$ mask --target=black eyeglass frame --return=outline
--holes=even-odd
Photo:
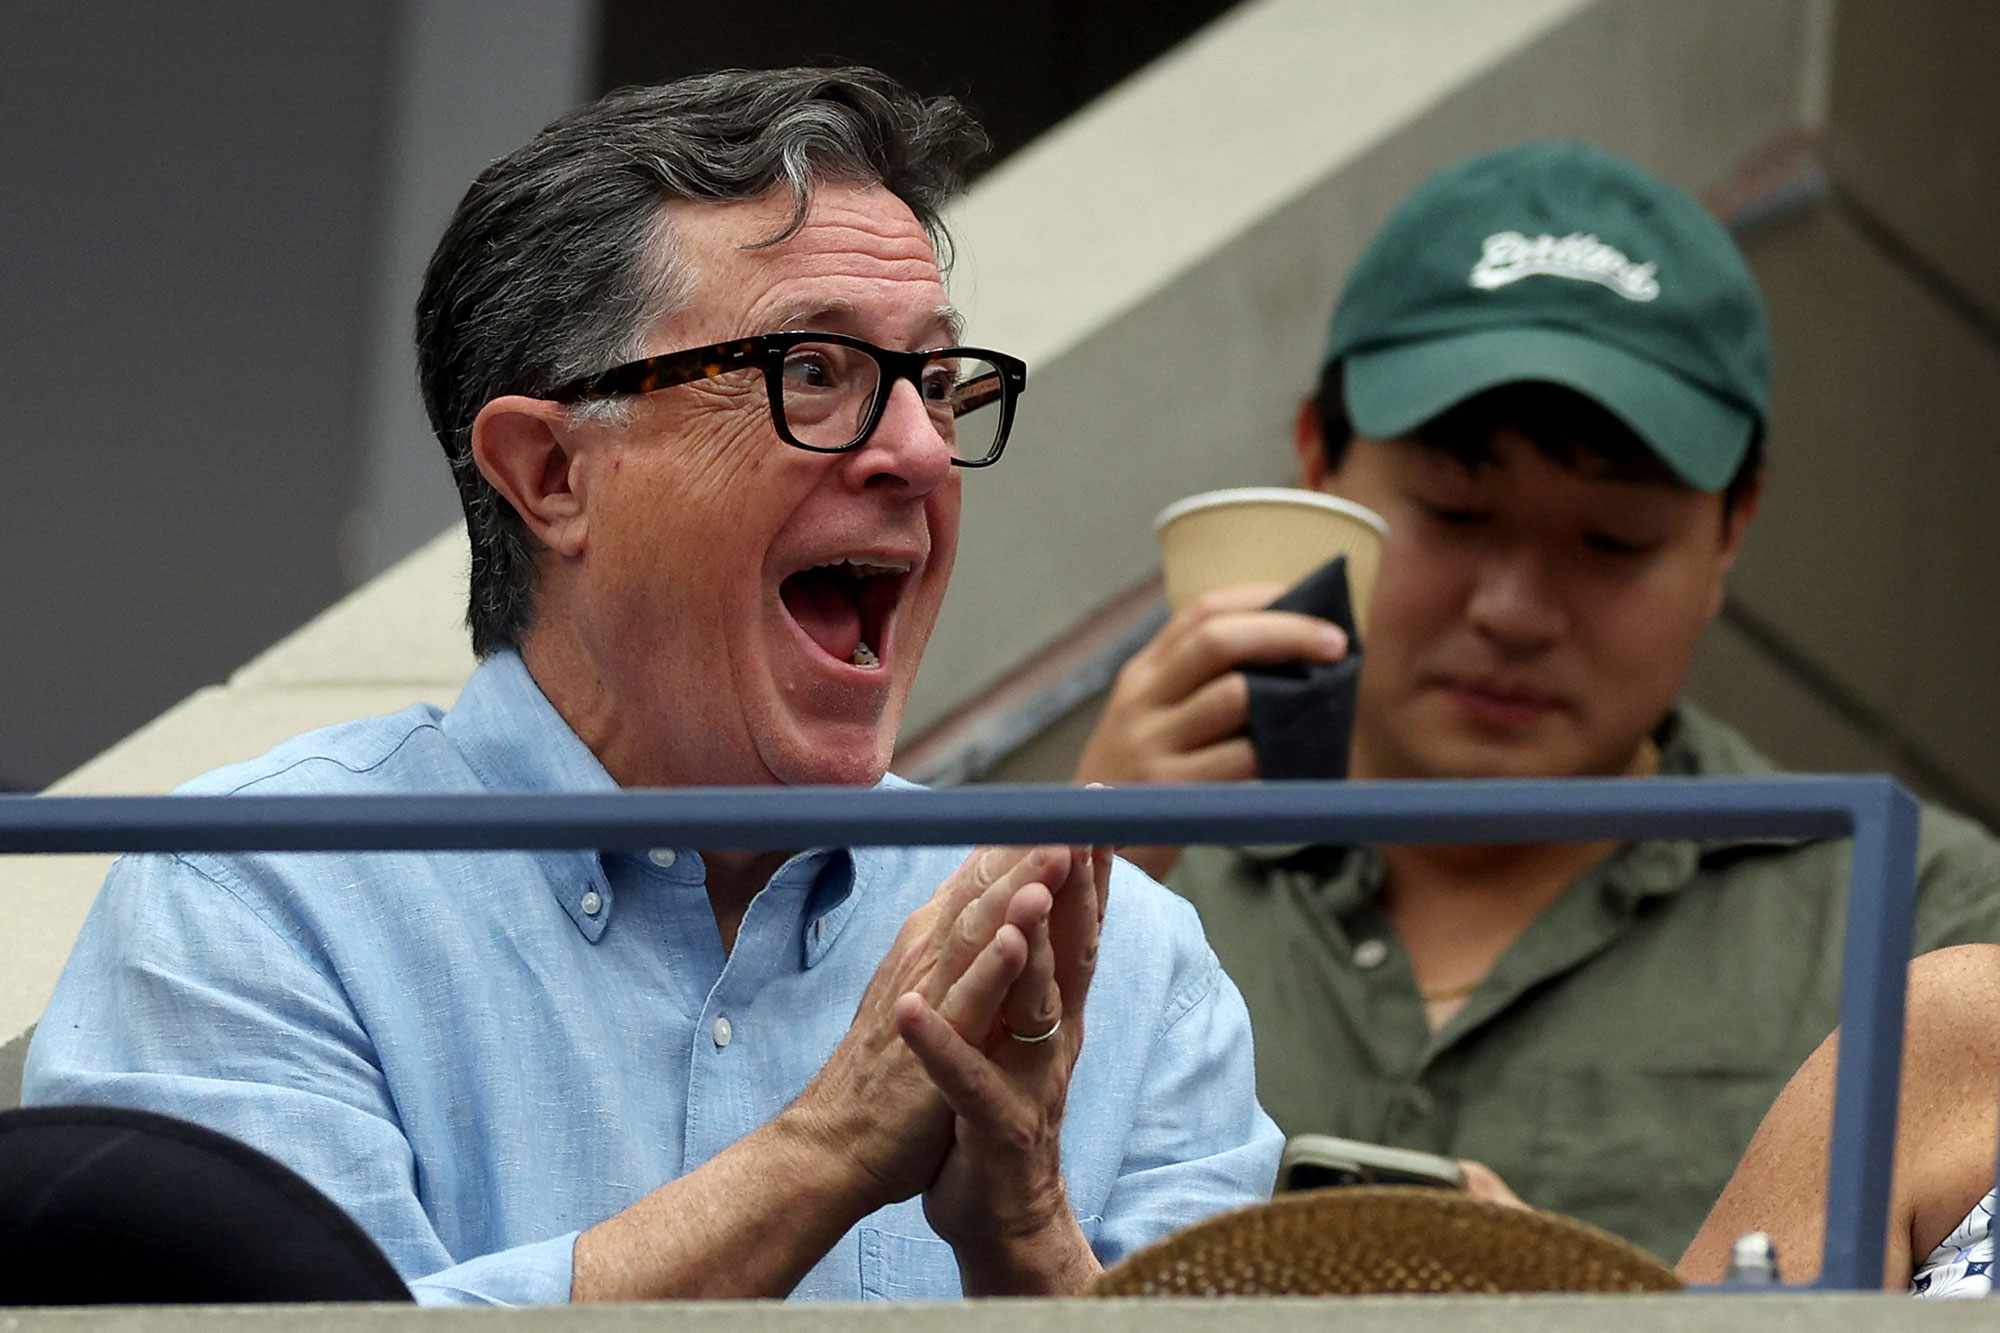
[[[762,371],[773,425],[786,444],[810,452],[830,454],[848,453],[865,445],[879,424],[897,380],[909,380],[922,397],[922,370],[930,362],[951,358],[984,360],[999,371],[1000,416],[988,454],[974,461],[953,456],[952,465],[971,468],[991,466],[1005,449],[1018,397],[1026,390],[1027,366],[1021,359],[990,349],[959,346],[904,352],[883,348],[855,336],[831,332],[793,330],[751,336],[638,360],[564,384],[546,395],[552,401],[568,403],[627,394],[648,393],[752,368]],[[830,343],[865,352],[877,363],[882,379],[867,418],[854,441],[840,446],[815,445],[799,440],[791,431],[783,404],[783,364],[791,349],[806,343]],[[954,415],[985,405],[991,399],[980,399]]]

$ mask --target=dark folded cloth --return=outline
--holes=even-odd
[[[1349,655],[1334,664],[1292,662],[1244,669],[1249,686],[1249,734],[1263,780],[1338,779],[1347,776],[1362,645],[1353,615],[1344,556],[1338,556],[1271,603],[1270,609],[1315,615],[1339,625],[1349,635]]]
[[[213,1130],[158,1114],[125,1108],[53,1106],[0,1111],[0,1306],[113,1304],[374,1301],[409,1302],[412,1296],[389,1261],[359,1225],[308,1181],[263,1153]]]

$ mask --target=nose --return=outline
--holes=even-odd
[[[939,432],[913,383],[901,378],[892,383],[882,416],[867,441],[844,460],[846,476],[858,488],[896,488],[907,498],[920,499],[944,484],[952,471],[950,443]]]
[[[1567,614],[1559,591],[1539,555],[1534,550],[1518,549],[1493,552],[1482,565],[1468,604],[1467,616],[1475,629],[1500,651],[1510,656],[1525,656],[1547,649],[1561,637],[1567,628]]]

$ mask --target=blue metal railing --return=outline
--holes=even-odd
[[[1853,838],[1840,1019],[1843,1031],[1837,1076],[1821,1289],[1879,1289],[1895,1130],[1907,967],[1914,914],[1917,806],[1907,792],[1887,777],[1786,777],[1773,778],[1252,784],[1172,788],[972,787],[938,790],[712,788],[589,795],[493,795],[386,797],[0,797],[0,853],[510,849],[633,849],[664,845],[759,851],[831,845],[948,845],[982,843],[1399,843],[1470,844],[1769,835]]]

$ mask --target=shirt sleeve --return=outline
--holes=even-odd
[[[1924,808],[1918,867],[1918,896],[1912,953],[1919,954],[1960,944],[2000,942],[2000,841],[1974,822],[1932,807]]]
[[[425,1304],[536,1304],[568,1301],[576,1232],[460,1261],[441,1238],[418,1198],[415,1156],[400,1127],[373,1045],[323,957],[245,894],[219,863],[151,855],[121,859],[106,879],[32,1043],[25,1072],[23,1103],[116,1105],[156,1112],[204,1125],[259,1149],[298,1172],[357,1220]]]
[[[1242,997],[1202,938],[1192,910],[1175,901],[1187,924],[1175,943],[1191,957],[1170,997],[1147,1061],[1136,1118],[1094,1248],[1107,1267],[1134,1250],[1219,1212],[1269,1199],[1282,1147],[1282,1133],[1257,1102],[1250,1019]]]

